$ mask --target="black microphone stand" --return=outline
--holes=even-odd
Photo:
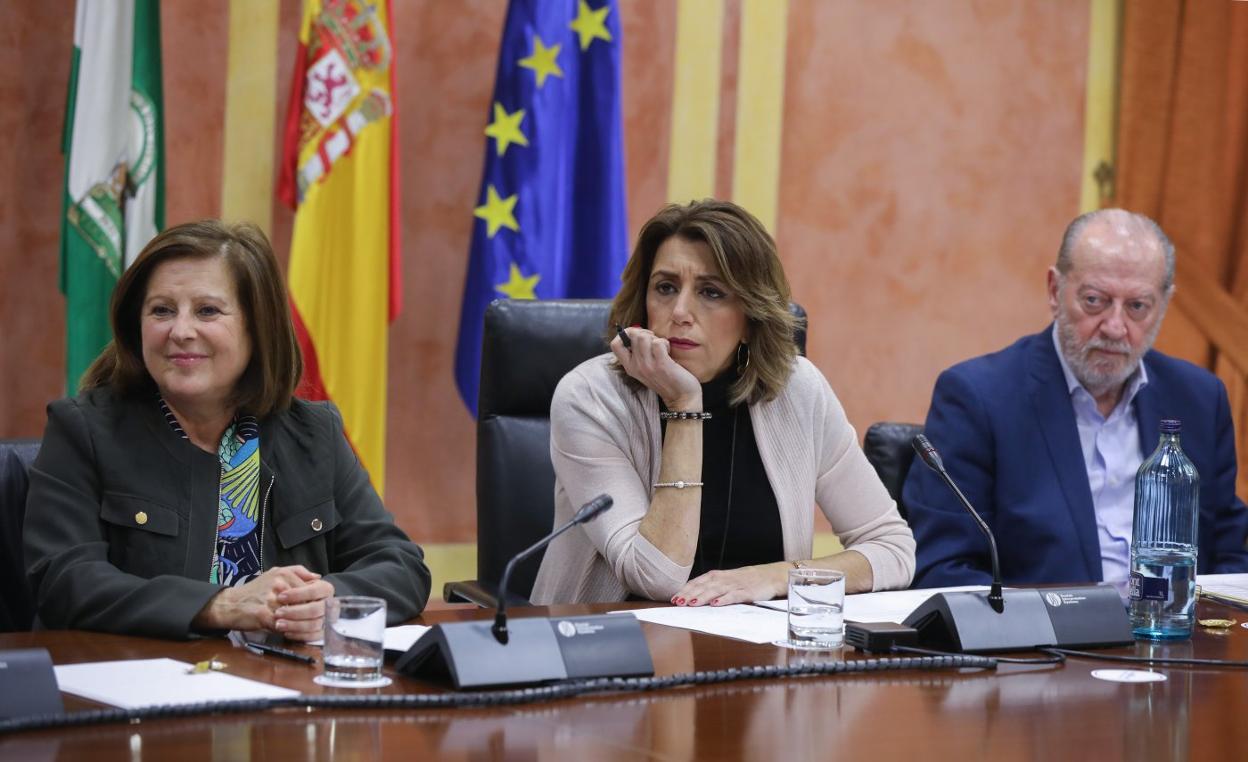
[[[906,617],[904,624],[917,630],[920,642],[928,647],[973,652],[1028,649],[1048,646],[1091,647],[1129,643],[1132,636],[1124,608],[1113,587],[1092,585],[1044,588],[1043,593],[1035,589],[1013,589],[1003,593],[997,545],[991,529],[976,511],[945,469],[941,457],[924,435],[920,434],[912,442],[915,451],[927,466],[940,475],[989,541],[993,581],[988,595],[973,591],[936,592]]]
[[[450,684],[457,689],[477,689],[492,686],[537,684],[555,681],[654,675],[654,667],[640,621],[634,616],[615,614],[523,617],[509,624],[506,615],[506,598],[515,564],[528,558],[571,527],[588,522],[613,505],[612,497],[603,494],[581,507],[569,522],[512,558],[506,566],[499,585],[497,610],[492,626],[487,619],[436,624],[395,661],[395,669],[401,673]]]
[[[506,599],[512,572],[517,563],[526,559],[574,526],[588,522],[613,505],[613,499],[608,495],[604,494],[595,498],[578,510],[571,520],[555,531],[513,557],[506,565],[499,585],[496,615],[491,631],[498,642],[505,645],[509,640],[506,615]]]
[[[912,442],[913,448],[927,466],[937,473],[957,497],[989,542],[993,581],[987,599],[993,610],[999,613],[1004,611],[1004,601],[998,551],[994,534],[944,468],[942,459],[931,444],[923,434],[917,434]]]

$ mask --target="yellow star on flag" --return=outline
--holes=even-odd
[[[474,216],[487,221],[487,233],[489,238],[493,238],[501,226],[514,231],[519,231],[519,226],[515,219],[513,212],[518,196],[514,194],[506,198],[501,198],[493,185],[488,185],[487,190],[487,199],[485,204],[474,209]]]
[[[579,34],[581,51],[585,51],[594,39],[600,39],[610,43],[613,39],[605,26],[605,19],[610,10],[609,6],[605,6],[598,10],[591,10],[585,0],[579,0],[578,7],[578,16],[568,26]]]
[[[540,278],[539,273],[525,278],[518,267],[514,262],[510,264],[509,277],[505,283],[496,284],[495,289],[513,299],[533,300],[537,298],[535,294],[535,288]]]
[[[541,89],[547,76],[553,75],[562,78],[563,72],[557,61],[557,57],[561,49],[561,44],[556,44],[547,48],[539,36],[534,35],[534,49],[530,56],[520,59],[518,63],[521,67],[533,70],[536,74],[538,88]]]
[[[527,147],[529,144],[526,137],[520,129],[520,123],[525,115],[525,110],[521,109],[509,115],[502,105],[496,102],[494,106],[494,121],[485,128],[485,135],[496,139],[497,155],[503,156],[508,146],[513,143]]]

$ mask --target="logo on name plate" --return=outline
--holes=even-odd
[[[569,638],[574,637],[577,633],[577,628],[570,622],[565,620],[559,622],[557,626],[558,632],[563,636]]]
[[[1049,592],[1044,595],[1044,597],[1047,603],[1052,607],[1058,607],[1062,605],[1063,601],[1060,595],[1054,592]]]

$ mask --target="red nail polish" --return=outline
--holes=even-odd
[[[697,599],[694,599],[690,600],[690,605],[696,605],[697,601]]]
[[[675,601],[677,605],[683,605],[685,601],[684,600],[683,598],[676,598]]]
[[[640,323],[635,323],[630,326],[630,327],[635,328],[640,328],[642,327]]]
[[[711,605],[718,605],[719,603],[719,599],[715,599],[711,601]]]

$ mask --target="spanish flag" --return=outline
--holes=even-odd
[[[296,210],[291,244],[289,279],[293,317],[306,364],[299,396],[309,399],[332,399],[341,410],[347,435],[380,494],[384,485],[388,323],[397,315],[401,302],[398,229],[397,116],[394,95],[394,47],[389,0],[305,0],[294,76],[287,113],[279,197]]]

